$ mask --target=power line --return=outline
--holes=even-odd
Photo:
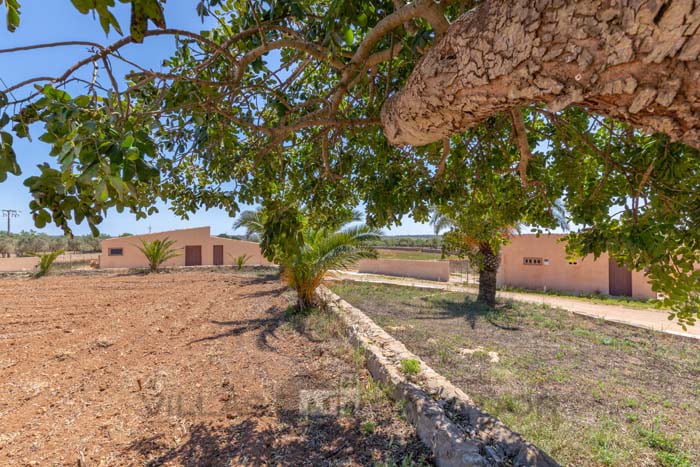
[[[20,211],[13,209],[2,209],[0,212],[2,212],[3,216],[3,217],[7,217],[7,235],[10,236],[11,234],[11,219],[19,217],[19,215]]]

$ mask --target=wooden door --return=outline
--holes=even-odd
[[[609,294],[615,296],[632,296],[632,275],[630,270],[623,266],[619,266],[615,260],[611,258],[609,261]]]
[[[195,246],[185,246],[185,266],[197,266],[202,265],[202,247],[199,245]]]
[[[213,248],[213,264],[216,265],[223,265],[224,263],[224,250],[223,245],[214,245]]]

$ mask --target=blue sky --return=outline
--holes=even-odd
[[[119,37],[114,31],[107,37],[98,22],[74,9],[69,0],[33,1],[22,2],[22,15],[20,28],[13,34],[6,30],[3,17],[0,28],[0,49],[40,43],[76,40],[84,40],[107,44],[116,41]],[[133,215],[111,211],[99,227],[102,232],[113,235],[125,232],[138,233],[188,227],[210,225],[213,233],[234,233],[232,226],[233,220],[223,211],[214,209],[193,214],[188,221],[182,220],[173,214],[163,205],[158,205],[160,212],[144,220],[136,221]],[[0,77],[8,86],[34,76],[53,76],[60,75],[77,60],[86,54],[85,47],[62,47],[0,55]],[[20,218],[13,219],[13,231],[35,229],[28,207],[31,197],[23,182],[26,177],[37,173],[36,165],[43,162],[53,163],[52,158],[48,157],[49,147],[36,139],[16,141],[16,150],[23,173],[20,177],[9,176],[5,182],[0,184],[0,209],[12,208],[21,210]],[[145,39],[144,44],[130,46],[122,50],[127,57],[141,64],[145,64],[156,68],[174,50],[174,40],[169,37],[154,37]],[[167,3],[166,18],[169,27],[196,30],[207,28],[207,23],[203,25],[195,10],[196,0],[180,0]],[[429,234],[433,231],[429,226],[415,223],[407,217],[404,224],[386,232],[392,234]],[[123,27],[128,30],[129,7],[118,2],[116,14]],[[89,234],[89,228],[84,224],[74,227],[74,234]],[[51,225],[42,230],[50,234],[61,234],[60,230]],[[114,63],[116,75],[121,75],[130,70]],[[32,136],[40,136],[36,128]],[[87,66],[84,73],[90,73],[91,69]],[[0,14],[4,15],[4,8],[0,7]]]

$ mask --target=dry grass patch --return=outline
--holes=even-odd
[[[484,408],[565,465],[649,465],[680,466],[700,464],[700,346],[697,341],[587,318],[564,311],[533,304],[510,302],[493,309],[476,304],[472,295],[379,284],[344,282],[330,285],[333,291],[365,312],[434,368],[464,390]],[[497,352],[498,361],[491,357]]]

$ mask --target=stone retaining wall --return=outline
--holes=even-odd
[[[325,307],[339,316],[347,328],[351,341],[367,351],[367,367],[374,378],[392,388],[392,395],[395,399],[404,401],[407,419],[415,426],[418,436],[433,452],[437,465],[441,467],[472,466],[558,466],[556,462],[544,452],[509,429],[498,420],[477,407],[468,396],[412,353],[401,343],[388,334],[361,311],[343,300],[322,285],[317,293]],[[406,359],[414,359],[420,362],[421,372],[411,380],[400,371],[400,362]]]

